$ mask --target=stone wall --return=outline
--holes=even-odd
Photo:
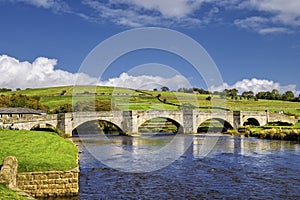
[[[17,158],[13,156],[9,156],[3,160],[3,164],[0,171],[0,183],[4,183],[9,188],[17,191],[21,190],[35,197],[64,197],[78,196],[79,188],[79,168],[64,172],[65,171],[57,171],[35,172],[31,172],[17,173],[18,163]]]
[[[25,192],[30,194],[34,197],[60,197],[64,196],[68,197],[73,196],[78,196],[79,187],[78,183],[79,169],[77,168],[70,171],[65,172],[61,171],[36,172],[18,173],[17,178],[17,187]]]
[[[3,164],[0,171],[0,183],[4,183],[7,187],[11,189],[15,189],[17,184],[17,178],[16,180],[17,174],[18,162],[16,158],[17,157],[12,156],[8,156],[3,160]]]

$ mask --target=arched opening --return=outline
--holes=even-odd
[[[243,124],[243,126],[260,126],[260,124],[257,119],[253,118],[248,118]]]
[[[138,132],[141,133],[152,133],[171,134],[175,134],[182,130],[181,125],[176,121],[169,118],[160,117],[156,118],[153,118],[145,122],[140,126],[139,125]]]
[[[42,131],[53,132],[57,132],[57,129],[53,126],[50,124],[37,124],[34,126],[29,130]]]
[[[94,121],[89,121],[82,124],[78,126],[72,131],[72,135],[74,136],[83,135],[104,134],[111,135],[123,135],[124,133],[120,127],[113,123],[105,120],[92,120]]]
[[[214,119],[209,119],[205,121],[198,126],[197,133],[217,132],[227,132],[227,130],[232,129],[233,129],[232,125],[228,122],[225,120],[218,118],[212,118]]]

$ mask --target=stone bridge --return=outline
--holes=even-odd
[[[161,111],[151,110],[146,111],[114,111],[92,112],[78,112],[53,115],[43,115],[35,117],[12,119],[7,119],[0,121],[0,127],[24,130],[30,130],[34,128],[43,128],[50,127],[57,128],[62,132],[69,135],[72,135],[72,131],[82,124],[96,120],[102,120],[110,122],[119,127],[124,133],[133,134],[138,133],[138,128],[145,122],[154,118],[166,118],[178,125],[179,132],[184,133],[196,133],[199,126],[204,122],[211,119],[217,120],[224,124],[225,127],[230,128],[237,128],[241,126],[250,119],[256,122],[256,124],[262,126],[270,122],[275,122],[280,121],[284,122],[295,123],[296,120],[282,114],[257,111],[230,111],[214,110],[213,112],[210,110],[205,111],[201,110],[165,110]]]

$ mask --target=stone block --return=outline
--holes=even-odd
[[[74,174],[73,176],[73,173],[69,172],[65,172],[67,173],[62,174],[61,178],[63,179],[68,178],[73,178]]]
[[[53,173],[48,175],[48,179],[60,179],[61,178],[60,174],[56,173]]]

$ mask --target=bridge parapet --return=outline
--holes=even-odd
[[[58,115],[54,114],[50,114],[52,115],[46,115],[34,116],[26,117],[14,118],[10,118],[0,119],[0,121],[4,122],[5,123],[15,123],[32,122],[43,121],[52,120],[56,120]]]
[[[294,124],[298,121],[296,119],[290,116],[286,115],[282,113],[283,114],[275,113],[270,113],[269,116],[269,122],[286,122]]]
[[[243,125],[248,119],[253,118],[257,120],[262,127],[269,122],[275,122],[279,121],[292,123],[296,123],[297,120],[282,114],[265,112],[266,111],[245,111],[203,110],[156,110],[138,111],[114,111],[92,112],[79,112],[49,115],[43,115],[31,117],[4,119],[0,119],[0,127],[8,128],[29,130],[35,126],[39,126],[42,127],[48,124],[54,127],[58,127],[62,133],[65,133],[71,135],[73,130],[85,122],[97,120],[104,120],[112,123],[116,125],[126,133],[138,133],[138,127],[147,121],[156,118],[168,118],[179,124],[180,132],[189,133],[196,133],[199,125],[205,121],[211,119],[216,119],[222,122],[227,121],[233,128],[237,128]]]

